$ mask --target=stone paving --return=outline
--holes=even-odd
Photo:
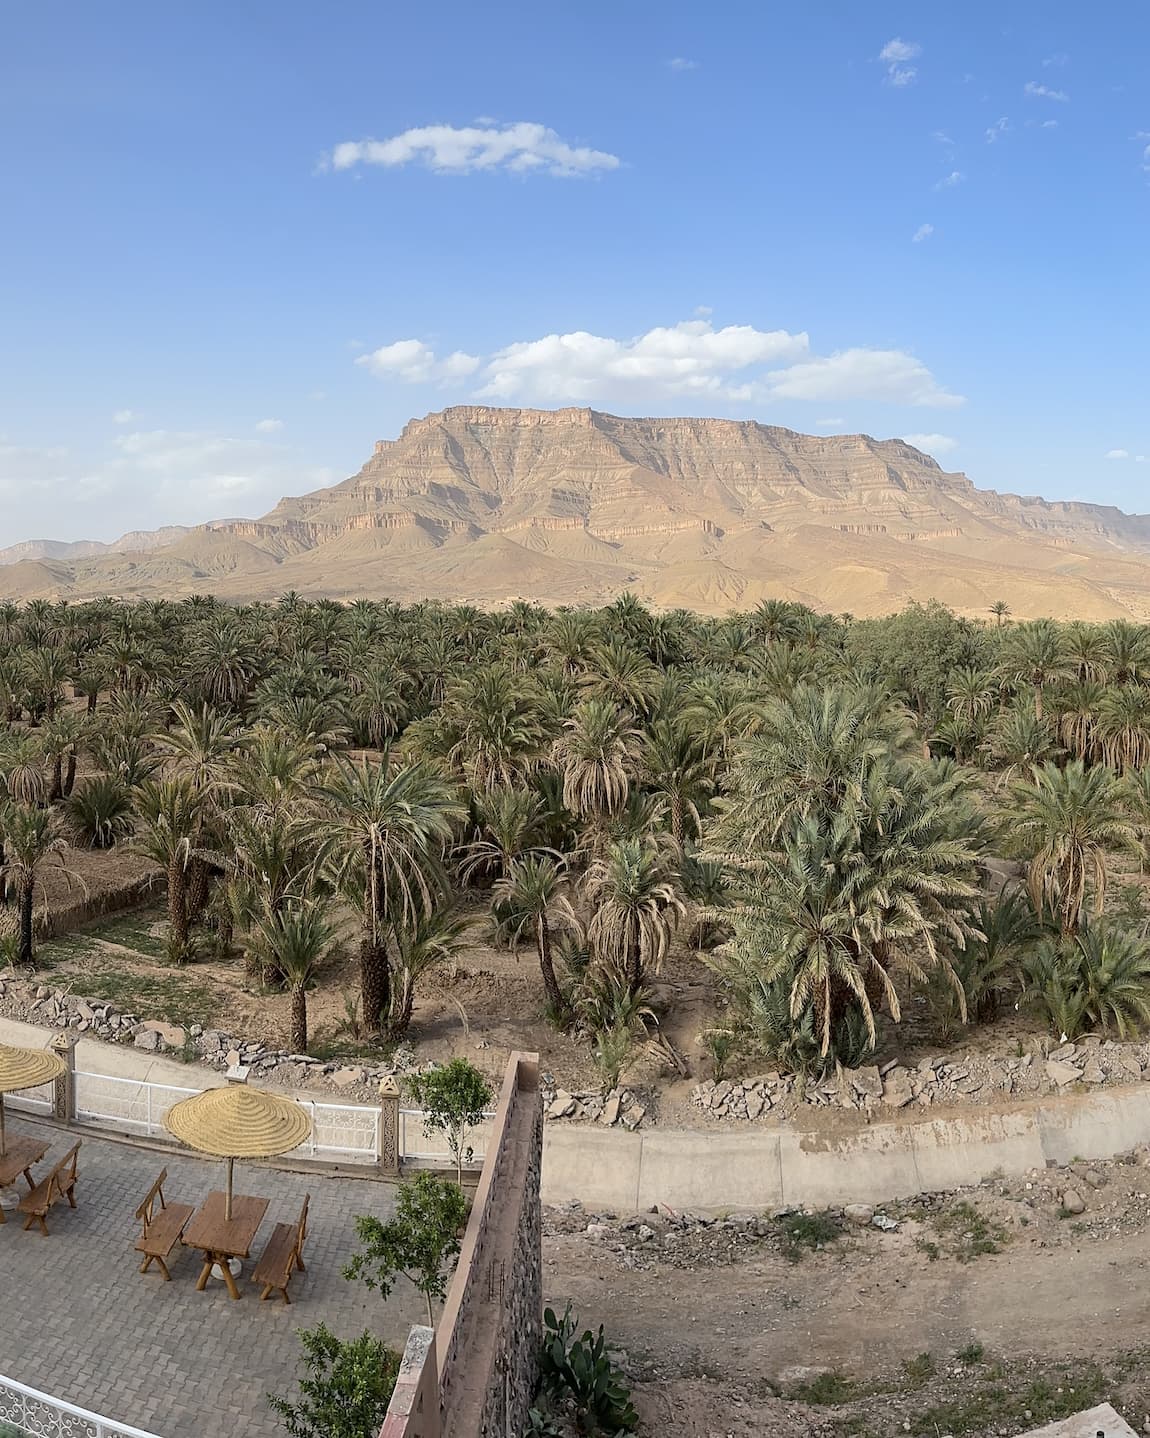
[[[296,1220],[305,1191],[311,1195],[305,1272],[292,1277],[290,1307],[277,1298],[261,1304],[246,1263],[240,1302],[231,1301],[222,1282],[212,1279],[203,1294],[194,1291],[201,1264],[195,1251],[175,1249],[170,1284],[155,1270],[139,1275],[134,1212],[162,1167],[168,1168],[167,1198],[198,1204],[210,1190],[223,1187],[224,1164],[179,1153],[164,1153],[84,1135],[80,1152],[76,1211],[57,1204],[49,1217],[50,1237],[25,1230],[12,1212],[0,1230],[0,1374],[161,1438],[261,1438],[285,1431],[264,1400],[268,1392],[294,1396],[300,1348],[296,1330],[323,1322],[343,1339],[370,1329],[401,1350],[411,1323],[420,1321],[424,1301],[403,1279],[387,1304],[359,1283],[344,1281],[339,1272],[355,1247],[354,1215],[390,1216],[393,1189],[378,1180],[286,1172],[259,1164],[236,1164],[236,1190],[272,1199],[252,1252],[257,1257],[276,1222]],[[10,1116],[10,1131],[50,1135],[52,1147],[39,1171],[65,1154],[77,1136],[20,1114]]]

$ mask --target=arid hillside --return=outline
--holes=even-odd
[[[579,407],[550,411],[459,406],[410,422],[396,441],[380,441],[359,473],[331,488],[283,501],[262,518],[128,536],[113,546],[24,543],[0,552],[0,591],[5,597],[168,596],[207,591],[245,601],[291,590],[330,597],[438,597],[493,605],[521,597],[554,603],[600,603],[629,588],[654,605],[718,613],[777,596],[832,611],[874,616],[931,597],[972,615],[1003,599],[1017,617],[1150,618],[1150,519],[1105,507],[983,491],[904,442],[857,435],[816,437],[758,423],[711,419],[626,419]]]

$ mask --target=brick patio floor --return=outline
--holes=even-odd
[[[171,1262],[171,1284],[155,1270],[139,1275],[134,1212],[162,1166],[169,1170],[166,1197],[198,1205],[210,1190],[223,1187],[223,1162],[148,1150],[83,1135],[75,1212],[57,1204],[49,1217],[50,1237],[27,1231],[12,1212],[0,1230],[0,1374],[99,1414],[167,1438],[260,1438],[285,1432],[264,1401],[267,1392],[294,1396],[300,1348],[296,1330],[324,1321],[341,1338],[355,1337],[367,1327],[401,1350],[411,1323],[421,1321],[423,1300],[404,1280],[388,1302],[339,1274],[355,1246],[353,1217],[364,1212],[387,1218],[392,1210],[392,1189],[379,1181],[284,1172],[266,1166],[236,1164],[236,1190],[272,1199],[252,1252],[257,1256],[276,1222],[296,1220],[305,1191],[311,1195],[305,1272],[293,1275],[290,1307],[278,1299],[259,1303],[259,1290],[241,1280],[242,1300],[231,1301],[222,1282],[211,1280],[203,1294],[194,1290],[201,1265],[197,1253],[177,1248]],[[21,1115],[10,1117],[10,1131],[50,1135],[52,1147],[38,1171],[64,1155],[76,1136]]]

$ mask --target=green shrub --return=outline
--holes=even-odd
[[[400,1356],[366,1330],[358,1339],[341,1342],[321,1322],[315,1329],[299,1331],[304,1348],[305,1374],[299,1381],[299,1397],[295,1403],[269,1393],[267,1402],[282,1419],[291,1438],[374,1438],[381,1428],[399,1371]],[[0,1424],[0,1438],[9,1438],[9,1430]]]
[[[410,1076],[407,1081],[410,1093],[423,1112],[425,1125],[430,1130],[444,1133],[457,1169],[457,1181],[461,1183],[463,1163],[472,1161],[473,1151],[467,1142],[470,1131],[480,1123],[492,1100],[492,1090],[483,1076],[467,1059],[457,1058],[439,1068]]]

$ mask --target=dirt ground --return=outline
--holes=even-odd
[[[549,1210],[545,1227],[545,1284],[549,1303],[562,1307],[569,1299],[585,1325],[602,1324],[625,1356],[650,1433],[697,1438],[800,1438],[848,1434],[876,1438],[898,1433],[975,1438],[1017,1432],[1108,1399],[1140,1430],[1150,1414],[1150,1354],[1145,1349],[1150,1312],[1150,1152],[1130,1159],[989,1182],[960,1194],[892,1204],[875,1211],[899,1226],[888,1232],[831,1217],[843,1232],[812,1251],[787,1241],[785,1228],[794,1215],[740,1215],[703,1225],[666,1212],[614,1220],[572,1209]]]

